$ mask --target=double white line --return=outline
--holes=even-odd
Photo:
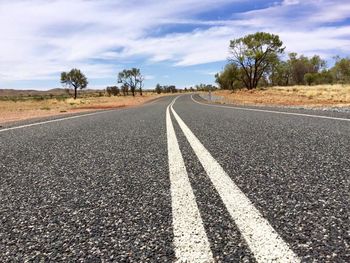
[[[171,184],[172,205],[174,236],[174,244],[176,256],[178,262],[214,262],[210,246],[188,177],[188,176],[180,150],[170,115],[170,110],[175,118],[218,193],[249,247],[258,262],[300,262],[300,260],[277,233],[269,223],[259,212],[245,195],[231,179],[216,160],[212,156],[174,110],[173,107],[177,96],[167,108],[166,117],[168,144],[169,168]]]

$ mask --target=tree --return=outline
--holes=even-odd
[[[111,87],[107,87],[106,90],[109,96],[114,95],[112,96],[116,96],[120,94],[120,89],[116,86],[109,86]]]
[[[329,84],[333,84],[334,80],[333,76],[330,70],[328,70],[324,69],[322,72],[312,73],[306,73],[304,77],[305,81],[308,85],[312,85]]]
[[[336,57],[336,62],[332,70],[335,80],[340,83],[349,83],[350,81],[350,58],[344,58]]]
[[[315,84],[318,78],[318,73],[307,73],[304,75],[304,79],[306,83],[310,86],[313,84]]]
[[[138,68],[137,79],[136,77],[137,85],[139,86],[139,90],[141,97],[143,94],[142,95],[142,90],[144,83],[144,79],[145,79],[143,75],[141,75],[140,71]]]
[[[311,65],[311,72],[313,73],[317,73],[321,72],[321,71],[326,69],[326,61],[320,58],[320,56],[316,55],[315,55],[309,59],[309,61]]]
[[[169,89],[171,93],[176,93],[179,91],[177,90],[175,85],[171,85],[167,87],[169,88],[167,89]]]
[[[155,90],[157,94],[160,94],[162,92],[162,88],[160,84],[158,83],[156,86]]]
[[[318,73],[322,70],[325,70],[326,64],[327,63],[318,56],[316,55],[312,56],[314,57],[309,58],[305,56],[301,55],[298,57],[297,53],[290,53],[288,62],[290,66],[291,72],[291,77],[293,84],[302,85],[309,80],[310,82],[312,78],[314,82],[317,75],[317,74],[314,73]],[[305,75],[309,73],[310,73],[306,78],[305,79]],[[313,77],[310,74],[314,74]]]
[[[197,90],[198,91],[206,91],[206,92],[210,91],[214,91],[218,88],[210,84],[201,84],[203,83],[200,84],[195,86],[195,87]]]
[[[284,52],[283,42],[280,40],[278,35],[262,32],[258,32],[238,39],[231,40],[230,45],[230,50],[231,56],[228,60],[239,69],[242,69],[242,73],[239,77],[240,79],[248,89],[255,89],[263,75],[268,73],[268,71],[272,69],[273,65],[276,64],[278,60],[278,56]]]
[[[290,65],[289,61],[279,61],[279,62],[275,64],[272,70],[270,77],[270,81],[273,86],[277,85],[280,86],[288,86],[290,83],[291,76],[292,74]]]
[[[290,56],[291,67],[293,84],[299,85],[303,85],[304,83],[304,75],[309,72],[308,66],[308,62],[307,58],[301,55],[298,59],[296,53],[291,53]]]
[[[333,84],[334,82],[334,78],[332,73],[331,70],[325,69],[320,73],[317,74],[319,74],[318,83],[316,84]]]
[[[135,91],[138,87],[139,88],[140,94],[142,97],[142,92],[144,77],[141,75],[140,70],[141,69],[133,68],[131,69],[125,69],[121,72],[119,72],[118,77],[118,83],[122,83],[123,85],[127,85],[130,89],[132,93],[133,96],[135,96]]]
[[[74,99],[78,98],[77,97],[77,89],[83,89],[87,87],[88,83],[87,79],[83,73],[78,69],[73,68],[70,72],[62,72],[61,75],[61,83],[66,86],[69,87],[73,87],[74,89]]]
[[[159,84],[158,83],[155,89],[155,91],[159,94],[163,92],[164,93],[177,93],[179,91],[176,87],[175,85],[168,85],[162,86]]]
[[[121,89],[123,93],[124,96],[127,96],[129,91],[129,86],[125,84],[124,83],[121,87]]]
[[[242,75],[242,69],[240,69],[237,65],[233,64],[227,64],[222,72],[217,73],[215,76],[215,81],[219,86],[220,89],[228,90],[232,90],[244,87],[244,83],[241,81]]]

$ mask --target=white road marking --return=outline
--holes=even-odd
[[[172,210],[175,254],[176,254],[177,262],[214,262],[212,253],[210,249],[210,244],[208,240],[193,192],[190,183],[183,159],[178,143],[174,128],[171,120],[169,108],[171,104],[167,107],[166,114],[167,137],[168,143],[168,153],[169,167],[171,186]],[[172,103],[176,100],[175,98]]]
[[[196,103],[202,105],[214,107],[225,108],[240,110],[247,111],[263,112],[268,113],[273,113],[285,115],[290,115],[308,117],[317,118],[328,119],[344,121],[349,121],[350,123],[350,119],[344,118],[334,117],[319,115],[304,114],[300,113],[285,112],[281,111],[265,110],[259,109],[245,108],[233,106],[227,106],[210,104],[202,103],[198,101],[196,101],[193,97],[193,95],[191,95],[191,99]]]
[[[91,113],[74,116],[63,118],[56,119],[47,121],[40,122],[24,125],[12,127],[8,128],[0,129],[0,133],[1,132],[18,129],[34,126],[50,123],[54,122],[58,122],[66,120],[78,118],[95,115],[104,113],[109,112],[114,110],[109,110],[107,111],[103,111]]]
[[[234,220],[240,231],[258,262],[300,262],[300,260],[288,246],[263,216],[259,212],[245,195],[231,179],[219,164],[191,131],[175,111],[171,104],[171,110],[174,116],[194,151],[223,201],[228,211]]]

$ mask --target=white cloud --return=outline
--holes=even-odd
[[[300,1],[298,0],[284,0],[282,4],[283,5],[296,5],[300,3]]]
[[[0,69],[5,78],[11,80],[34,78],[41,78],[46,75],[53,74],[73,66],[92,68],[90,60],[94,58],[101,59],[125,59],[128,54],[138,52],[118,52],[112,51],[120,49],[131,50],[135,45],[140,49],[143,44],[142,40],[148,36],[148,32],[166,23],[169,18],[183,20],[214,6],[213,2],[209,0],[199,1],[194,0],[164,1],[150,0],[146,2],[102,0],[96,1],[74,0],[54,0],[50,1],[42,0],[25,1],[20,0],[0,1],[0,31],[2,35],[0,39]],[[159,54],[155,52],[150,52],[153,60],[171,59],[172,55],[165,57],[166,54]],[[110,72],[110,65],[95,65],[103,68],[97,72],[104,74]],[[218,0],[215,4],[224,4],[231,1],[225,0]]]
[[[279,4],[267,8],[234,15],[232,20],[203,20],[199,19],[201,13],[226,4],[245,0],[220,0],[216,1],[206,0],[166,0],[162,1],[154,0],[143,1],[83,0],[35,0],[29,1],[19,0],[5,1],[0,0],[0,79],[12,80],[57,78],[59,72],[75,67],[82,69],[90,78],[101,78],[115,75],[123,65],[134,58],[145,59],[153,63],[161,61],[169,61],[175,66],[186,66],[225,60],[228,55],[228,40],[261,30],[279,34],[289,50],[307,54],[319,53],[328,58],[338,52],[350,52],[350,27],[346,25],[333,26],[328,23],[339,22],[350,17],[350,4],[342,1],[308,0],[300,2],[296,0],[285,0]],[[151,36],[164,26],[169,24],[199,26],[203,27],[188,32]]]

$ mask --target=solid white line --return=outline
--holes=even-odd
[[[241,233],[258,262],[300,262],[299,259],[277,233],[269,223],[259,212],[245,195],[231,179],[219,164],[191,131],[171,106],[171,110],[187,139],[201,163],[223,201],[228,211],[238,227]]]
[[[166,111],[167,141],[168,139],[168,156],[171,188],[172,210],[175,252],[177,260],[177,262],[214,262],[212,253],[210,249],[210,244],[208,240],[191,186],[179,146],[171,119],[169,109],[169,105]]]
[[[58,122],[62,121],[67,120],[78,118],[95,115],[104,113],[109,112],[114,110],[107,110],[109,111],[104,111],[91,113],[80,115],[63,118],[56,119],[47,121],[40,122],[24,125],[12,127],[8,128],[0,129],[0,133],[1,132],[18,129],[34,126],[50,123],[54,122]]]
[[[196,103],[202,105],[214,107],[225,108],[240,110],[249,111],[262,112],[269,113],[273,113],[285,115],[290,115],[308,117],[317,118],[328,119],[344,121],[349,121],[350,123],[350,119],[344,118],[334,117],[319,115],[304,114],[300,113],[285,112],[281,111],[265,110],[259,109],[245,108],[233,106],[229,106],[217,105],[202,103],[198,101],[196,101],[193,97],[193,95],[191,95],[191,99]]]

